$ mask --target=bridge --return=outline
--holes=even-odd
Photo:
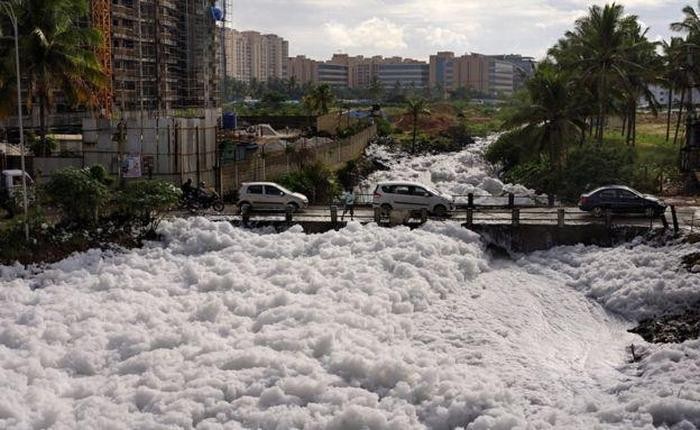
[[[603,217],[597,218],[575,207],[558,205],[551,201],[545,203],[530,199],[507,196],[505,200],[488,196],[480,200],[475,198],[463,202],[457,201],[457,209],[443,218],[433,217],[425,211],[404,211],[394,210],[387,214],[361,200],[355,207],[353,220],[362,223],[374,222],[386,226],[404,225],[414,228],[430,220],[447,220],[461,223],[465,227],[479,233],[490,243],[507,249],[526,252],[561,245],[571,245],[579,243],[608,246],[646,234],[672,230],[676,233],[683,231],[692,233],[700,231],[700,207],[670,207],[662,217],[634,214],[616,214],[609,212]],[[340,203],[322,206],[313,206],[295,213],[279,211],[256,211],[242,214],[235,206],[221,214],[206,216],[210,219],[230,222],[236,225],[253,228],[267,226],[284,229],[292,225],[301,225],[306,233],[318,233],[344,227],[350,219],[350,213],[344,214]]]

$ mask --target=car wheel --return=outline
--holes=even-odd
[[[594,207],[592,211],[593,216],[600,218],[604,216],[605,215],[605,211],[603,207],[597,206],[598,207]]]
[[[252,207],[250,203],[244,202],[245,203],[241,203],[239,206],[241,213],[249,213],[252,211]]]
[[[385,203],[380,206],[381,212],[384,216],[388,216],[390,213],[392,209],[391,205]]]
[[[292,212],[293,213],[298,211],[299,209],[299,205],[293,202],[291,202],[287,204],[286,207],[287,210]]]
[[[440,218],[442,218],[446,216],[447,212],[447,208],[443,205],[438,205],[434,207],[433,211],[434,215]]]
[[[224,201],[218,200],[214,202],[212,206],[213,209],[218,212],[222,212],[224,210],[225,206],[223,202]]]

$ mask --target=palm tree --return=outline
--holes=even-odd
[[[26,0],[19,3],[18,18],[22,71],[28,85],[28,97],[27,104],[30,109],[33,101],[38,102],[40,115],[40,137],[43,142],[46,138],[46,117],[47,111],[53,103],[55,94],[59,92],[74,105],[96,106],[98,90],[105,84],[105,76],[95,54],[95,50],[100,44],[102,36],[100,32],[83,24],[89,12],[88,0]]]
[[[548,156],[552,164],[559,170],[562,166],[570,142],[578,141],[585,127],[585,107],[576,102],[574,95],[575,89],[574,83],[567,73],[561,70],[550,63],[546,62],[539,66],[535,74],[526,84],[527,99],[519,104],[506,120],[505,128],[518,128],[517,133],[529,149],[529,153],[534,157],[544,154]]]
[[[627,125],[626,143],[634,146],[636,142],[636,124],[638,101],[644,98],[652,112],[657,115],[658,101],[650,89],[650,85],[661,82],[663,72],[663,65],[661,57],[656,53],[658,43],[647,40],[648,27],[644,31],[636,20],[627,20],[625,24],[627,35],[626,45],[630,48],[624,50],[625,56],[623,64],[625,71],[625,78],[623,82],[625,110],[622,115]]]
[[[700,17],[697,12],[692,6],[688,5],[682,9],[685,16],[682,21],[671,24],[671,30],[687,34],[686,39],[681,48],[679,48],[678,57],[675,61],[675,67],[685,63],[685,73],[681,72],[685,75],[686,79],[679,79],[684,86],[681,89],[681,101],[674,139],[674,144],[677,142],[686,92],[692,97],[692,83],[700,81],[700,43]],[[688,109],[694,107],[689,104]],[[699,7],[700,9],[700,2],[698,2]],[[682,60],[685,55],[686,59]]]
[[[664,81],[668,91],[667,119],[666,130],[666,142],[670,140],[671,121],[674,95],[674,91],[680,91],[681,99],[685,99],[685,92],[689,85],[688,79],[689,67],[687,60],[685,42],[682,38],[674,37],[669,42],[663,41],[664,61]]]
[[[431,114],[430,110],[428,109],[428,105],[425,99],[417,98],[419,99],[411,99],[407,101],[407,106],[406,113],[411,116],[412,122],[412,141],[411,152],[416,153],[417,127],[418,121],[421,116]]]
[[[328,113],[335,102],[335,97],[329,84],[324,83],[316,87],[311,91],[310,98],[310,102],[315,112],[323,115]]]
[[[629,52],[639,48],[629,41],[628,30],[638,19],[634,16],[625,16],[623,6],[613,3],[601,7],[596,5],[589,8],[589,14],[576,21],[575,30],[566,33],[565,39],[549,52],[564,69],[576,69],[580,75],[581,85],[591,89],[595,97],[596,108],[595,119],[595,138],[602,143],[606,119],[613,106],[613,99],[621,96],[628,70],[632,68],[641,68],[642,66],[631,62]]]

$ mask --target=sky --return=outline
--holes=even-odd
[[[395,55],[426,60],[429,55],[440,50],[449,50],[457,53],[476,52],[486,54],[517,53],[538,58],[543,57],[549,47],[557,41],[591,5],[606,3],[574,0],[233,0],[233,25],[237,30],[253,30],[280,35],[290,42],[290,55],[303,54],[318,60],[328,59],[333,53],[342,52],[354,55]],[[688,4],[696,5],[694,0],[627,0],[622,2],[627,13],[637,15],[642,23],[650,28],[649,37],[656,40],[668,39],[671,35],[669,23],[682,19],[681,9]]]

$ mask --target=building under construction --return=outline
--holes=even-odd
[[[111,77],[111,89],[106,90],[101,99],[101,109],[106,117],[113,110],[125,112],[138,111],[163,114],[175,110],[194,108],[211,108],[217,106],[220,82],[219,72],[220,62],[219,30],[216,23],[219,19],[218,12],[212,0],[91,0],[93,25],[102,31],[105,36],[104,44],[97,54],[105,69]]]

